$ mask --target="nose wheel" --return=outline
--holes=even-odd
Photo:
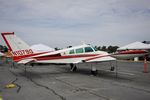
[[[113,66],[111,66],[110,71],[114,71],[115,69],[115,67]]]
[[[95,76],[98,74],[98,71],[96,67],[91,65],[92,69],[91,67],[91,74]]]
[[[98,70],[92,71],[91,69],[91,74],[95,76],[98,74]]]

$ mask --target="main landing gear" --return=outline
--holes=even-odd
[[[91,65],[91,74],[95,76],[98,74],[98,71],[96,67]],[[70,69],[71,67],[70,71],[74,72],[78,69],[77,68],[76,64],[70,64]]]
[[[77,66],[74,64],[70,64],[71,69],[69,70],[73,72],[77,70]]]

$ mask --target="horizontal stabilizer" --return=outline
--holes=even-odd
[[[18,62],[20,64],[25,64],[36,61],[36,59],[25,59]]]

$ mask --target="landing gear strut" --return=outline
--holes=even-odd
[[[114,64],[111,60],[110,63],[110,67],[111,65],[110,71],[115,71],[115,69],[116,69]]]
[[[98,69],[97,71],[96,67],[91,65],[92,69],[91,67],[91,74],[95,76],[98,74]]]
[[[77,70],[77,66],[74,64],[70,64],[71,68],[70,72],[71,71],[73,72]]]

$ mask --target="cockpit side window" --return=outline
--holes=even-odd
[[[85,47],[85,52],[93,52],[93,49],[90,47]]]
[[[80,49],[76,49],[76,53],[83,53],[83,48],[78,48]]]
[[[71,50],[70,49],[69,54],[75,54],[74,48],[73,50]]]

